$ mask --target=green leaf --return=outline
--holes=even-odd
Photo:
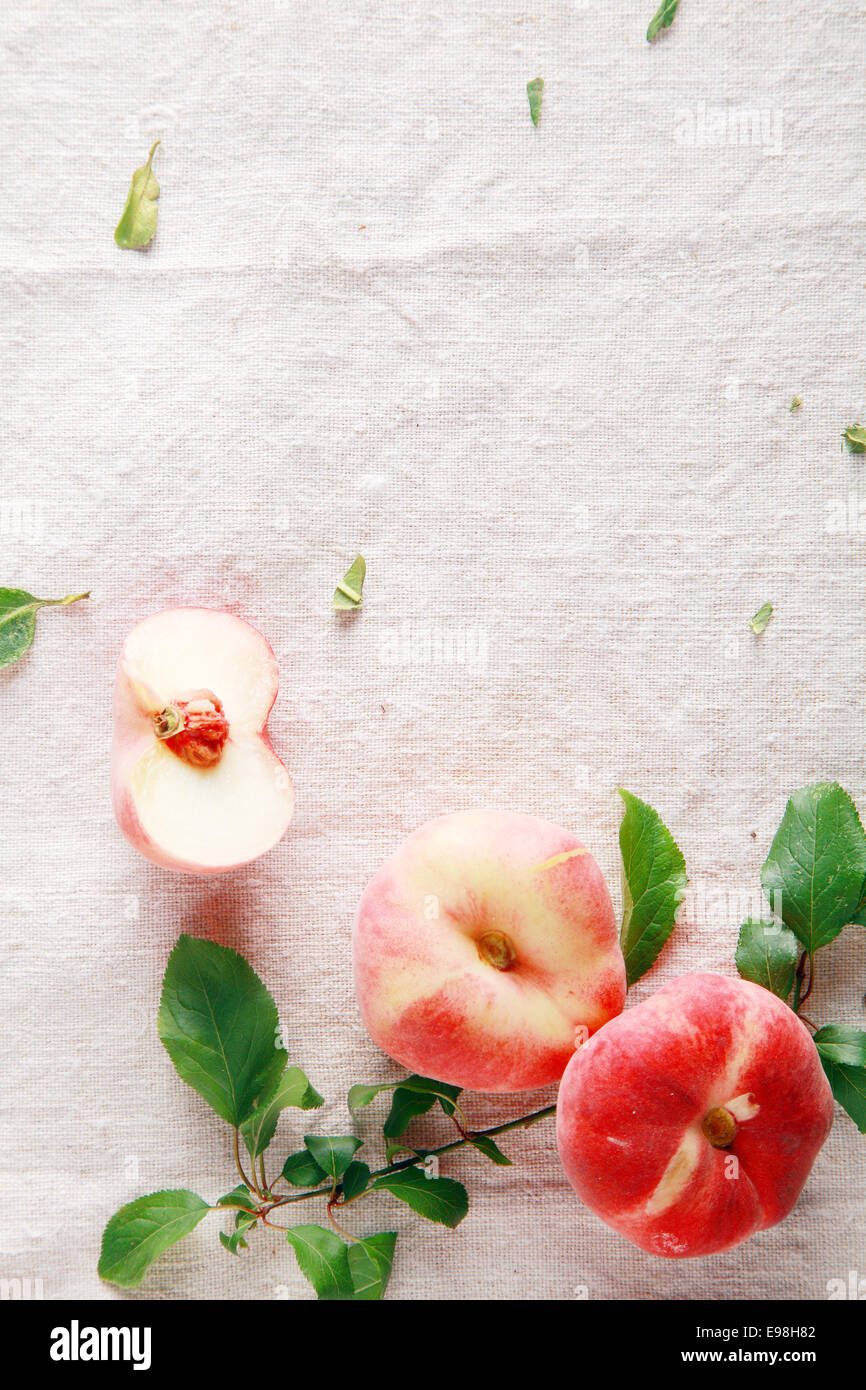
[[[383,1126],[383,1133],[386,1138],[399,1138],[404,1133],[412,1119],[425,1113],[432,1109],[436,1103],[436,1097],[429,1093],[417,1093],[399,1086],[394,1092],[391,1108]]]
[[[218,1199],[216,1205],[230,1208],[247,1207],[251,1208],[255,1206],[255,1201],[246,1185],[240,1183],[228,1193]]]
[[[543,78],[537,78],[528,82],[526,87],[528,98],[531,118],[534,126],[538,127],[544,84]]]
[[[789,412],[793,413],[800,409],[804,403],[800,397],[795,395],[789,407]]]
[[[512,1162],[488,1136],[475,1135],[470,1138],[470,1143],[480,1152],[498,1166],[511,1166]]]
[[[399,1083],[400,1089],[412,1092],[433,1095],[439,1102],[446,1114],[450,1115],[454,1113],[456,1101],[461,1093],[462,1088],[416,1074],[412,1074]]]
[[[462,1184],[448,1178],[427,1178],[419,1167],[412,1167],[384,1176],[375,1180],[370,1191],[385,1190],[405,1203],[415,1212],[428,1219],[454,1229],[465,1216],[468,1209],[468,1196]]]
[[[194,1230],[210,1208],[199,1196],[187,1190],[165,1190],[142,1197],[120,1209],[109,1221],[104,1231],[98,1273],[102,1279],[125,1288],[137,1287],[152,1263],[167,1249]]]
[[[838,1025],[829,1025],[820,1029],[813,1037],[835,1098],[855,1122],[861,1133],[866,1133],[866,1033],[849,1027]]]
[[[416,1149],[404,1142],[396,1142],[394,1143],[386,1143],[385,1148],[385,1152],[386,1160],[389,1165],[396,1161],[399,1156],[404,1156],[412,1155],[418,1158],[423,1158],[427,1151],[420,1149]]]
[[[315,1162],[325,1175],[335,1183],[352,1161],[354,1153],[362,1146],[362,1141],[354,1136],[330,1136],[304,1135],[304,1143]]]
[[[349,1089],[347,1100],[348,1108],[353,1112],[368,1105],[382,1092],[388,1090],[393,1090],[397,1083],[384,1083],[382,1084],[356,1084]]]
[[[242,1250],[248,1248],[248,1243],[245,1238],[242,1231],[236,1230],[228,1234],[223,1231],[218,1232],[220,1242],[227,1251],[239,1257]]]
[[[352,564],[342,580],[335,589],[332,607],[336,610],[355,609],[361,606],[366,569],[366,563],[361,555],[357,554]]]
[[[41,600],[21,589],[0,588],[0,669],[12,664],[21,658],[31,646],[35,631],[35,614],[41,608],[47,606],[65,606],[90,597],[89,592],[67,596],[57,600]]]
[[[360,1194],[366,1188],[370,1175],[369,1165],[356,1160],[349,1163],[342,1176],[341,1184],[344,1200],[349,1201]]]
[[[761,606],[749,621],[749,625],[754,634],[761,634],[766,628],[773,613],[773,605],[768,602]]]
[[[159,184],[151,169],[154,152],[161,141],[156,141],[150,151],[146,164],[135,170],[126,203],[114,235],[116,243],[121,249],[135,249],[144,247],[151,241],[156,231],[158,214],[157,202],[160,192]]]
[[[863,454],[866,450],[866,428],[857,423],[843,431],[842,437],[847,445],[849,451],[853,454]]]
[[[158,1033],[180,1076],[200,1094],[225,1121],[239,1128],[250,1116],[257,1098],[272,1091],[286,1063],[286,1053],[275,1045],[278,1026],[277,1009],[270,994],[245,959],[232,949],[183,934],[168,959],[158,1017]]]
[[[624,907],[621,934],[621,947],[625,958],[628,986],[632,985],[649,970],[672,932],[687,880],[684,857],[669,831],[653,808],[625,790],[619,789],[626,808],[619,832],[619,839],[622,858]]]
[[[815,784],[797,791],[790,799],[762,871],[762,887],[775,912],[793,932],[810,955],[834,939],[855,914],[860,904],[866,871],[866,835],[851,797],[837,784]]]
[[[384,1232],[372,1235],[356,1242],[349,1247],[348,1260],[356,1301],[382,1300],[391,1272],[397,1236],[395,1232]]]
[[[646,37],[648,42],[652,42],[660,31],[664,28],[670,27],[672,23],[678,7],[679,0],[661,0],[659,7],[649,24]]]
[[[241,1250],[248,1248],[244,1238],[246,1231],[256,1224],[258,1217],[253,1209],[256,1203],[249,1190],[245,1185],[241,1184],[217,1201],[217,1205],[235,1210],[235,1229],[229,1234],[219,1231],[219,1238],[222,1245],[232,1254],[239,1255]],[[246,1206],[247,1210],[239,1209]]]
[[[399,1084],[394,1092],[392,1105],[383,1127],[385,1138],[398,1138],[403,1135],[412,1119],[426,1113],[438,1102],[445,1113],[450,1116],[454,1113],[455,1105],[461,1088],[417,1075],[412,1075]]]
[[[793,987],[800,948],[794,934],[777,921],[747,919],[741,926],[735,958],[737,968],[741,977],[762,986],[786,1002]]]
[[[307,1148],[289,1156],[286,1160],[282,1170],[283,1177],[291,1184],[298,1187],[316,1187],[324,1183],[327,1176],[315,1161]]]
[[[269,1097],[260,1099],[256,1105],[251,1116],[241,1128],[241,1135],[252,1160],[267,1149],[273,1138],[279,1115],[284,1109],[289,1107],[307,1110],[317,1108],[323,1104],[323,1099],[312,1087],[303,1071],[295,1066],[287,1068],[277,1079]]]
[[[300,1225],[286,1230],[286,1238],[294,1250],[300,1270],[312,1285],[321,1300],[353,1299],[354,1291],[346,1245],[336,1234],[318,1225]]]

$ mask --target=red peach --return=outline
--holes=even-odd
[[[556,1137],[565,1174],[583,1201],[608,1224],[649,1253],[671,1257],[693,1257],[726,1251],[785,1217],[793,1207],[833,1121],[833,1097],[815,1047],[803,1022],[775,995],[755,984],[710,973],[681,976],[603,1027],[572,1057],[559,1088]]]

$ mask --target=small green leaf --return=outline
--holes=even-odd
[[[416,1149],[404,1142],[396,1142],[394,1143],[386,1143],[385,1148],[385,1152],[386,1160],[389,1165],[396,1161],[400,1156],[407,1157],[405,1156],[412,1155],[418,1158],[424,1158],[426,1151],[421,1149]]]
[[[773,614],[773,605],[768,602],[761,606],[749,621],[749,625],[754,634],[760,634],[765,630]]]
[[[470,1138],[470,1144],[494,1163],[499,1166],[511,1166],[512,1161],[502,1152],[492,1139],[486,1136],[475,1135]]]
[[[165,1190],[142,1197],[120,1209],[109,1221],[104,1231],[98,1273],[102,1279],[125,1288],[137,1287],[152,1263],[167,1249],[194,1230],[210,1208],[199,1196],[187,1190]]]
[[[652,42],[660,31],[664,28],[670,27],[672,23],[678,7],[679,0],[661,0],[659,7],[649,24],[646,37],[648,42]]]
[[[362,1141],[354,1136],[329,1136],[305,1135],[304,1143],[315,1162],[325,1175],[335,1183],[352,1161],[354,1153],[362,1146]]]
[[[156,141],[151,149],[146,163],[134,172],[128,197],[120,220],[114,234],[116,243],[122,249],[135,249],[144,247],[151,241],[156,231],[158,214],[157,202],[160,192],[159,184],[151,169],[154,152],[161,141]]]
[[[240,1183],[228,1193],[218,1199],[216,1205],[231,1208],[247,1207],[251,1209],[255,1206],[255,1201],[246,1185]]]
[[[366,1188],[370,1175],[370,1170],[367,1164],[356,1160],[349,1163],[342,1176],[341,1185],[344,1200],[349,1201],[355,1198]]]
[[[355,609],[361,606],[363,593],[363,588],[366,572],[366,563],[361,555],[357,554],[354,561],[342,580],[337,586],[335,591],[332,605],[335,610]]]
[[[31,646],[35,631],[35,614],[41,608],[47,606],[65,606],[90,597],[89,592],[67,596],[57,600],[41,600],[21,589],[0,588],[0,669],[12,664],[21,658]]]
[[[225,1121],[239,1128],[250,1116],[258,1097],[273,1090],[286,1062],[286,1052],[274,1045],[278,1027],[277,1009],[270,994],[245,959],[232,949],[183,934],[168,959],[158,1017],[158,1033],[180,1076],[200,1094]]]
[[[356,1084],[349,1089],[347,1100],[349,1110],[353,1112],[368,1105],[382,1092],[388,1090],[393,1090],[397,1083],[384,1083],[382,1084]]]
[[[394,1092],[391,1108],[383,1126],[383,1133],[386,1138],[399,1138],[404,1133],[412,1119],[430,1111],[436,1103],[436,1097],[428,1093],[417,1093],[399,1086]]]
[[[241,1250],[248,1248],[248,1243],[245,1238],[242,1231],[236,1230],[229,1234],[219,1230],[218,1235],[220,1242],[227,1251],[239,1257]]]
[[[839,785],[820,783],[798,790],[790,799],[762,870],[762,887],[776,915],[780,916],[810,955],[833,940],[858,910],[866,877],[866,837],[853,801]]]
[[[427,1112],[438,1102],[447,1115],[453,1115],[460,1088],[417,1075],[411,1075],[399,1084],[395,1090],[390,1111],[383,1127],[385,1138],[398,1138],[404,1134],[411,1120]]]
[[[537,78],[528,82],[526,87],[528,98],[531,118],[534,126],[538,127],[544,84],[543,78]]]
[[[434,1096],[439,1102],[446,1114],[450,1115],[454,1113],[455,1104],[461,1092],[461,1088],[450,1084],[416,1074],[412,1074],[399,1083],[400,1088],[411,1092],[429,1094]]]
[[[622,859],[624,908],[621,932],[621,946],[625,960],[629,987],[642,977],[655,961],[673,929],[687,881],[684,857],[669,831],[653,808],[625,790],[619,790],[626,807],[619,834]]]
[[[789,412],[793,413],[802,407],[803,401],[799,396],[794,396],[789,407]]]
[[[741,926],[735,958],[737,968],[741,977],[762,986],[786,1002],[793,987],[800,948],[794,934],[777,921],[747,919]]]
[[[369,1236],[352,1244],[348,1252],[349,1267],[354,1289],[354,1300],[359,1301],[382,1300],[391,1272],[397,1235],[393,1232],[384,1232]]]
[[[419,1167],[412,1167],[384,1176],[375,1180],[370,1191],[385,1190],[405,1203],[418,1214],[428,1219],[454,1229],[465,1216],[468,1209],[468,1196],[462,1184],[448,1178],[427,1178]]]
[[[842,436],[849,450],[853,454],[863,454],[866,450],[866,427],[856,423],[844,430]]]
[[[813,1037],[835,1098],[855,1122],[861,1133],[866,1133],[866,1033],[846,1026],[829,1025],[820,1029]]]
[[[352,1299],[355,1293],[350,1270],[346,1244],[334,1233],[318,1225],[300,1225],[286,1230],[286,1239],[294,1250],[300,1270],[312,1285],[321,1300],[333,1300]]]
[[[254,1210],[256,1202],[245,1185],[241,1184],[217,1201],[217,1205],[235,1210],[235,1229],[229,1234],[219,1231],[219,1238],[222,1245],[232,1254],[239,1255],[241,1250],[249,1247],[244,1237],[246,1232],[257,1223],[258,1218]]]
[[[286,1160],[282,1170],[283,1177],[291,1184],[298,1187],[316,1187],[324,1183],[327,1176],[315,1161],[307,1148],[289,1156]]]
[[[269,1097],[259,1100],[250,1117],[241,1128],[241,1133],[250,1156],[253,1160],[268,1148],[274,1135],[279,1115],[287,1107],[307,1110],[317,1108],[323,1104],[323,1099],[312,1087],[303,1071],[297,1067],[289,1067],[277,1079]]]

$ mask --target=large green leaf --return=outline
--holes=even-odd
[[[210,1209],[208,1204],[194,1193],[184,1190],[166,1190],[142,1197],[120,1209],[109,1221],[104,1231],[98,1273],[106,1281],[127,1288],[138,1286],[151,1264],[168,1248],[193,1231]]]
[[[348,1252],[349,1267],[354,1289],[354,1301],[381,1301],[390,1276],[397,1236],[395,1232],[384,1232],[369,1236],[352,1244]]]
[[[810,955],[833,940],[858,911],[866,873],[866,837],[853,801],[837,783],[811,785],[796,792],[790,799],[762,870],[762,885],[776,915],[780,916]]]
[[[354,1136],[329,1136],[307,1135],[303,1137],[305,1145],[319,1169],[335,1183],[352,1161],[354,1154],[362,1145],[362,1141]]]
[[[250,1156],[254,1159],[268,1148],[274,1135],[280,1113],[288,1107],[304,1110],[317,1108],[323,1104],[323,1098],[313,1089],[302,1069],[293,1066],[286,1069],[276,1080],[270,1093],[258,1100],[251,1116],[241,1127],[241,1133]]]
[[[282,1170],[283,1177],[291,1184],[298,1187],[317,1187],[325,1182],[327,1175],[314,1160],[310,1152],[306,1148],[289,1156],[286,1160]]]
[[[278,1044],[278,1014],[273,999],[255,972],[237,952],[207,940],[182,935],[168,960],[158,1018],[158,1033],[180,1076],[203,1096],[218,1114],[233,1126],[240,1126],[251,1116],[256,1100],[273,1089],[286,1063],[286,1053]]]
[[[403,1202],[420,1215],[451,1228],[456,1227],[468,1211],[468,1196],[462,1184],[448,1178],[428,1178],[419,1167],[410,1167],[392,1174],[384,1175],[374,1181],[370,1190],[386,1190]]]
[[[672,931],[687,882],[684,857],[669,831],[653,808],[626,790],[619,789],[626,808],[619,833],[623,875],[623,918],[620,939],[626,966],[628,986],[634,984],[652,966]]]
[[[740,977],[763,986],[786,1002],[793,987],[800,948],[794,934],[778,922],[748,919],[741,926],[735,959]]]
[[[813,1038],[835,1097],[855,1122],[862,1133],[866,1133],[866,1032],[840,1025],[829,1025],[820,1029]]]
[[[353,1299],[354,1287],[350,1270],[346,1244],[335,1233],[317,1225],[300,1225],[286,1230],[286,1238],[294,1250],[300,1270],[312,1285],[320,1300],[334,1300]]]
[[[344,1200],[349,1201],[355,1198],[366,1188],[370,1175],[370,1169],[366,1163],[356,1160],[349,1163],[342,1175],[340,1186],[342,1190]]]

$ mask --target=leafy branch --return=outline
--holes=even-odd
[[[462,1184],[435,1172],[439,1157],[469,1146],[499,1165],[510,1162],[495,1143],[495,1137],[554,1115],[553,1105],[480,1131],[472,1130],[459,1103],[460,1089],[415,1074],[392,1084],[352,1087],[349,1097],[351,1109],[366,1108],[381,1092],[392,1091],[390,1108],[381,1130],[390,1161],[373,1169],[356,1157],[364,1142],[353,1134],[303,1136],[304,1148],[288,1155],[275,1182],[268,1179],[264,1161],[283,1109],[314,1110],[324,1103],[302,1070],[287,1064],[274,999],[242,956],[216,943],[182,935],[168,960],[158,1018],[158,1033],[181,1078],[191,1085],[231,1128],[231,1150],[240,1183],[212,1204],[186,1189],[152,1193],[122,1207],[107,1223],[98,1270],[102,1278],[124,1287],[137,1287],[156,1258],[194,1230],[209,1211],[234,1213],[233,1228],[218,1237],[226,1251],[240,1256],[255,1226],[278,1232],[292,1246],[300,1269],[323,1299],[381,1299],[391,1272],[397,1233],[383,1230],[357,1237],[340,1224],[343,1210],[370,1196],[391,1196],[429,1220],[453,1229],[468,1212],[468,1196]],[[437,1106],[456,1128],[457,1137],[430,1150],[413,1147],[403,1138],[411,1119]],[[328,1225],[284,1226],[272,1217],[282,1208],[315,1198],[323,1204]]]
[[[762,870],[761,883],[773,914],[769,920],[747,919],[741,927],[735,959],[740,976],[766,987],[791,1006],[813,1032],[815,1043],[834,1095],[862,1132],[866,1132],[866,1033],[835,1024],[819,1028],[802,1013],[815,985],[815,954],[836,939],[847,925],[866,923],[866,835],[853,800],[838,783],[815,783],[792,794]]]
[[[324,1102],[299,1067],[288,1066],[274,999],[247,962],[228,947],[183,935],[168,960],[158,1018],[158,1033],[178,1072],[230,1127],[232,1153],[239,1183],[212,1204],[186,1189],[155,1192],[123,1206],[105,1226],[99,1275],[123,1287],[136,1287],[161,1253],[192,1232],[211,1210],[233,1215],[233,1226],[218,1234],[225,1251],[240,1257],[255,1227],[276,1233],[291,1246],[300,1270],[323,1300],[377,1300],[383,1297],[393,1267],[397,1232],[375,1229],[359,1236],[344,1225],[347,1210],[360,1202],[390,1196],[423,1218],[453,1229],[467,1214],[470,1199],[462,1182],[438,1174],[438,1159],[468,1147],[500,1167],[511,1165],[496,1139],[556,1115],[554,1104],[480,1130],[471,1128],[458,1087],[416,1074],[394,1082],[352,1085],[346,1101],[353,1115],[387,1093],[391,1104],[379,1128],[387,1162],[375,1168],[358,1156],[366,1143],[355,1134],[304,1134],[303,1147],[288,1154],[273,1181],[265,1165],[283,1110],[315,1111]],[[735,957],[739,974],[780,996],[814,1032],[814,1042],[836,1098],[866,1134],[866,1032],[836,1024],[819,1028],[802,1014],[815,980],[814,956],[850,923],[866,924],[866,836],[852,800],[837,784],[815,784],[792,795],[761,873],[773,915],[742,924]],[[652,966],[672,931],[686,885],[685,859],[653,807],[622,791],[626,808],[620,832],[624,881],[624,910],[621,939],[630,985]],[[405,1138],[412,1120],[436,1110],[454,1126],[454,1137],[432,1148],[417,1147]],[[276,1214],[307,1200],[320,1202],[325,1223],[283,1225]]]

